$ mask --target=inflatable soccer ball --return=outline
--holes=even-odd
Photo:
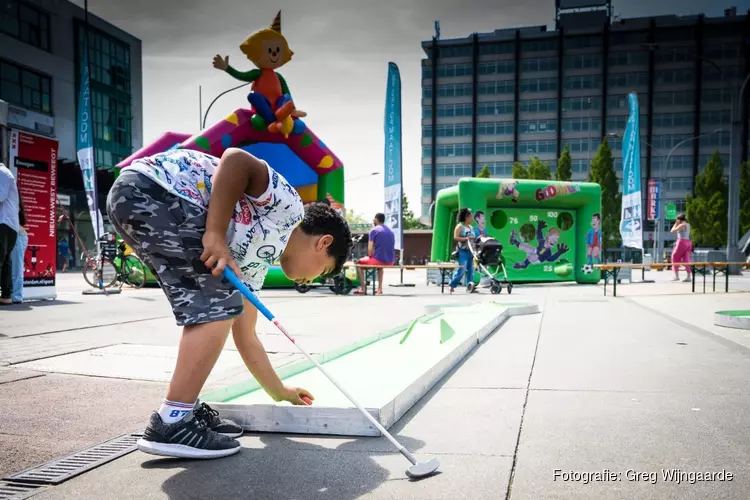
[[[590,264],[585,264],[584,266],[583,264],[582,270],[584,274],[591,274],[593,271],[594,270],[592,265]]]

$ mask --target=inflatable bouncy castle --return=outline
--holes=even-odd
[[[229,58],[217,55],[213,61],[214,67],[234,78],[251,84],[248,100],[249,108],[239,108],[217,123],[195,135],[167,132],[154,142],[142,148],[117,165],[116,174],[136,160],[171,149],[183,148],[203,152],[219,157],[230,147],[238,147],[265,161],[286,178],[296,189],[305,203],[327,199],[333,208],[344,214],[344,172],[342,163],[300,118],[307,115],[296,108],[286,81],[276,70],[291,60],[293,54],[281,30],[281,13],[279,12],[270,27],[254,32],[239,47],[256,68],[243,73],[229,65]],[[286,285],[280,270],[275,267],[270,269],[266,280],[268,285]]]

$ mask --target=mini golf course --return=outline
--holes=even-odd
[[[724,311],[717,311],[714,316],[714,324],[725,327],[750,330],[750,310],[726,310]]]
[[[470,352],[511,316],[539,312],[536,304],[505,304],[489,302],[464,306],[430,307],[431,313],[415,319],[412,323],[327,353],[317,355],[317,359],[367,410],[386,430],[396,422],[440,380]],[[366,436],[376,436],[380,434],[331,382],[306,359],[279,369],[279,374],[285,384],[307,388],[316,398],[312,406],[294,406],[288,403],[275,403],[253,379],[201,396],[224,416],[234,420],[249,431]]]

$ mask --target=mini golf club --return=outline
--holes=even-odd
[[[223,272],[225,278],[241,292],[245,298],[255,306],[284,336],[288,338],[307,359],[314,364],[347,399],[394,445],[402,455],[408,459],[411,465],[406,471],[406,475],[412,478],[420,478],[428,476],[435,472],[440,465],[437,459],[433,458],[426,462],[418,462],[412,454],[404,447],[378,422],[341,386],[335,380],[328,372],[301,347],[297,344],[295,340],[278,321],[274,316],[233,272],[226,266]]]

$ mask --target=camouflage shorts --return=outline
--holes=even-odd
[[[170,193],[145,175],[126,170],[115,180],[107,200],[107,210],[110,220],[119,234],[144,262],[157,278],[171,305],[178,325],[191,325],[229,319],[242,313],[243,303],[241,294],[225,280],[213,276],[200,259],[203,249],[202,240],[206,223],[206,210]]]

